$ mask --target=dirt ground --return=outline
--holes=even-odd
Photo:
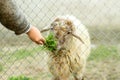
[[[96,62],[92,61],[88,62],[87,66],[87,70],[85,76],[86,74],[86,79],[84,80],[120,80],[120,62],[115,60],[109,59],[110,60],[105,60],[100,62]]]
[[[6,68],[4,72],[0,73],[0,78],[1,76],[0,80],[7,80],[9,76],[18,75],[25,74],[23,75],[28,76],[34,78],[34,80],[51,80],[52,76],[49,72],[47,68],[47,64],[46,64],[47,59],[46,54],[42,55],[40,54],[42,53],[39,53],[35,55],[19,61],[15,61],[14,63],[6,64],[5,65]],[[120,80],[120,61],[118,61],[115,59],[109,59],[105,60],[96,62],[91,60],[87,62],[87,65],[85,75],[85,80]]]

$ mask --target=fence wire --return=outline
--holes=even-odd
[[[39,30],[47,26],[53,21],[56,16],[63,15],[67,15],[67,14],[75,16],[87,27],[90,34],[92,46],[90,47],[92,48],[91,53],[88,59],[85,74],[85,80],[120,80],[120,28],[120,0],[68,0],[14,0],[14,1],[23,14],[24,14],[29,22],[33,25],[39,28]],[[37,45],[30,40],[29,41],[28,37],[24,34],[17,36],[12,32],[8,30],[1,25],[0,26],[0,80],[9,80],[11,76],[16,77],[21,76],[21,75],[32,79],[33,80],[51,80],[52,76],[48,69],[47,64],[47,59],[48,57],[46,53],[42,50],[41,49],[39,45]],[[14,80],[16,79],[12,79],[10,80]]]

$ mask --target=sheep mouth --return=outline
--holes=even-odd
[[[58,44],[61,45],[59,44],[63,45],[65,43],[66,39],[64,38],[60,39],[58,39]]]

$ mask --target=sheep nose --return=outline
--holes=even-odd
[[[59,39],[60,35],[61,34],[57,32],[56,34],[56,38]]]
[[[60,36],[61,35],[61,31],[57,31],[56,35]]]

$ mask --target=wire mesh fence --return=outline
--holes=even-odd
[[[87,61],[87,64],[85,74],[85,80],[119,80],[120,78],[120,69],[119,71],[120,65],[120,26],[120,22],[119,24],[120,18],[120,1],[118,0],[66,0],[13,0],[21,11],[26,17],[31,24],[37,27],[41,30],[45,27],[50,25],[51,21],[53,21],[56,16],[69,14],[75,16],[87,27],[90,34],[92,46],[90,47],[92,48],[91,53]],[[0,26],[0,76],[0,80],[9,80],[10,77],[15,76],[15,77],[23,75],[32,79],[33,80],[51,80],[52,76],[48,69],[47,65],[47,61],[48,57],[45,51],[41,50],[41,46],[34,43],[24,34],[17,36],[12,32],[8,30],[1,25]]]

